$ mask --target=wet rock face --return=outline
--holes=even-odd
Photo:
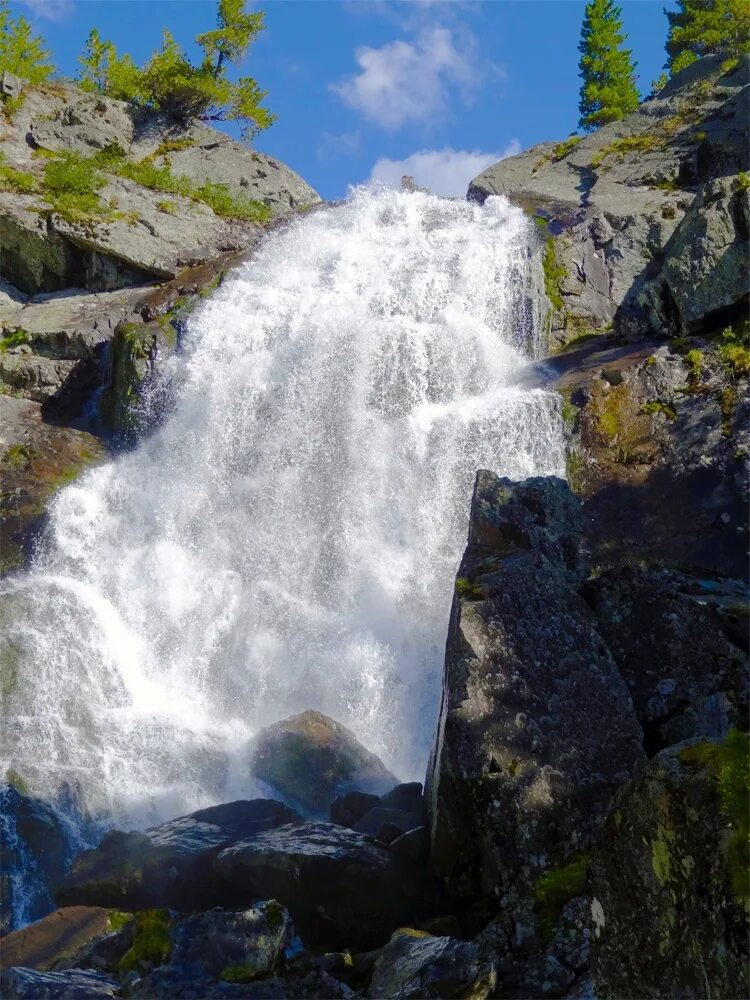
[[[614,789],[626,781],[642,758],[641,733],[629,694],[585,601],[573,590],[583,571],[575,543],[581,520],[577,504],[565,482],[550,478],[515,484],[480,471],[475,486],[468,546],[461,564],[447,640],[443,695],[438,734],[427,779],[433,868],[451,894],[467,901],[483,901],[487,911],[515,907],[532,898],[534,882],[542,870],[560,865],[589,847],[608,810]]]
[[[112,931],[106,909],[90,907],[71,907],[54,911],[45,917],[0,939],[0,967],[7,968],[18,966],[44,971],[49,971],[61,966],[77,965],[76,957],[91,944]]]
[[[587,330],[614,327],[633,333],[654,330],[684,333],[729,312],[738,318],[747,309],[748,225],[748,195],[737,176],[748,167],[750,89],[746,64],[726,73],[720,57],[707,57],[676,75],[667,87],[622,120],[606,125],[592,134],[558,143],[547,142],[492,166],[471,182],[468,197],[481,201],[493,194],[505,194],[516,204],[548,221],[556,267],[547,273],[548,295],[552,304],[550,346],[558,347]]]
[[[57,972],[41,972],[19,967],[9,969],[2,974],[3,996],[10,1000],[86,1000],[98,998],[118,997],[122,995],[119,982],[102,973],[90,970],[73,969]]]
[[[215,871],[239,894],[251,898],[275,898],[289,909],[304,940],[329,946],[375,947],[382,944],[396,927],[432,912],[435,904],[434,888],[425,867],[399,859],[391,851],[364,835],[328,822],[290,824],[262,834],[251,840],[235,843],[221,852],[215,862]]]
[[[377,757],[367,750],[346,727],[321,713],[309,711],[274,724],[261,731],[254,741],[250,762],[251,775],[268,785],[281,797],[308,817],[327,818],[332,800],[347,792],[355,790],[380,795],[391,789],[398,782]]]
[[[56,811],[46,803],[22,793],[8,783],[0,786],[0,811],[3,820],[0,826],[0,845],[2,849],[2,869],[0,873],[0,929],[5,933],[24,923],[49,913],[53,906],[51,894],[64,877],[75,850],[73,839]]]
[[[213,859],[221,848],[238,839],[254,837],[261,832],[301,818],[292,809],[272,800],[239,801],[208,808],[155,827],[145,833],[112,831],[95,850],[81,852],[56,897],[60,905],[95,905],[121,909],[176,908],[190,909],[219,905],[231,893],[217,878],[212,868]]]
[[[401,1000],[436,997],[448,998],[469,997],[479,1000],[494,995],[497,978],[490,955],[483,953],[477,944],[448,937],[439,937],[408,929],[403,929],[396,932],[380,952],[375,964],[368,996],[385,1000]]]
[[[703,745],[684,744],[659,753],[618,799],[592,855],[592,967],[597,997],[648,996],[700,998],[746,996],[750,990],[747,958],[748,914],[736,891],[743,884],[747,894],[747,843],[735,843],[736,858],[732,861],[732,837],[738,834],[737,818],[726,812],[715,755]],[[738,805],[747,809],[747,742],[744,738],[744,766],[738,758],[739,779]],[[732,866],[738,875],[733,887]]]

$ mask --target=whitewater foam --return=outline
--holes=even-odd
[[[8,662],[1,758],[48,798],[66,781],[94,814],[138,826],[254,790],[245,766],[247,742],[258,727],[305,708],[317,708],[346,724],[402,778],[422,778],[437,715],[443,651],[455,571],[463,549],[473,477],[479,466],[519,479],[532,474],[564,474],[563,433],[556,396],[519,387],[518,377],[540,343],[530,267],[531,223],[503,199],[491,197],[483,207],[420,194],[359,190],[340,206],[309,214],[266,237],[251,261],[233,274],[189,320],[181,352],[164,365],[171,407],[154,432],[131,451],[90,472],[60,493],[51,507],[48,534],[31,570],[2,584]]]

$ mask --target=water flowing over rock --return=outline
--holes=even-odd
[[[539,333],[532,301],[532,223],[500,197],[481,207],[415,193],[357,191],[347,203],[301,217],[265,237],[254,256],[191,315],[177,353],[164,364],[168,403],[152,432],[134,450],[87,473],[53,502],[46,536],[31,571],[2,582],[3,630],[13,650],[1,755],[41,794],[52,795],[63,780],[74,779],[92,813],[126,827],[143,827],[218,801],[257,794],[246,771],[249,742],[264,725],[314,706],[342,723],[400,779],[422,776],[437,710],[444,630],[475,469],[484,465],[514,477],[563,472],[563,434],[556,397],[518,385]]]

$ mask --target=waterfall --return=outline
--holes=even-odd
[[[308,708],[319,709],[344,723],[402,779],[422,778],[437,717],[444,645],[456,566],[464,549],[472,482],[478,466],[519,479],[534,474],[564,474],[563,429],[555,396],[521,386],[540,331],[532,300],[531,222],[503,198],[490,198],[483,206],[426,195],[361,189],[340,205],[311,213],[266,236],[251,261],[240,268],[190,317],[181,351],[168,364],[170,408],[149,437],[60,492],[52,505],[46,535],[30,570],[2,583],[4,721],[0,760],[51,801],[62,786],[93,814],[127,826],[141,826],[227,798],[255,793],[247,768],[247,741],[264,724]]]

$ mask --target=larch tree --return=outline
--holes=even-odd
[[[48,78],[54,71],[50,53],[46,48],[42,38],[34,34],[31,25],[27,19],[22,16],[13,16],[10,12],[7,0],[0,0],[0,72],[7,71],[16,75],[31,84],[38,84]]]
[[[724,55],[727,59],[735,60],[750,53],[750,0],[678,0],[676,11],[665,11],[669,24],[666,47],[668,55],[667,68],[674,74],[704,55],[713,54]]]
[[[610,0],[592,0],[586,6],[579,47],[581,84],[579,108],[580,114],[579,126],[587,131],[592,131],[604,124],[620,119],[638,107],[639,97],[635,81],[635,66],[630,51],[624,47],[626,36],[624,32],[620,8]]]

